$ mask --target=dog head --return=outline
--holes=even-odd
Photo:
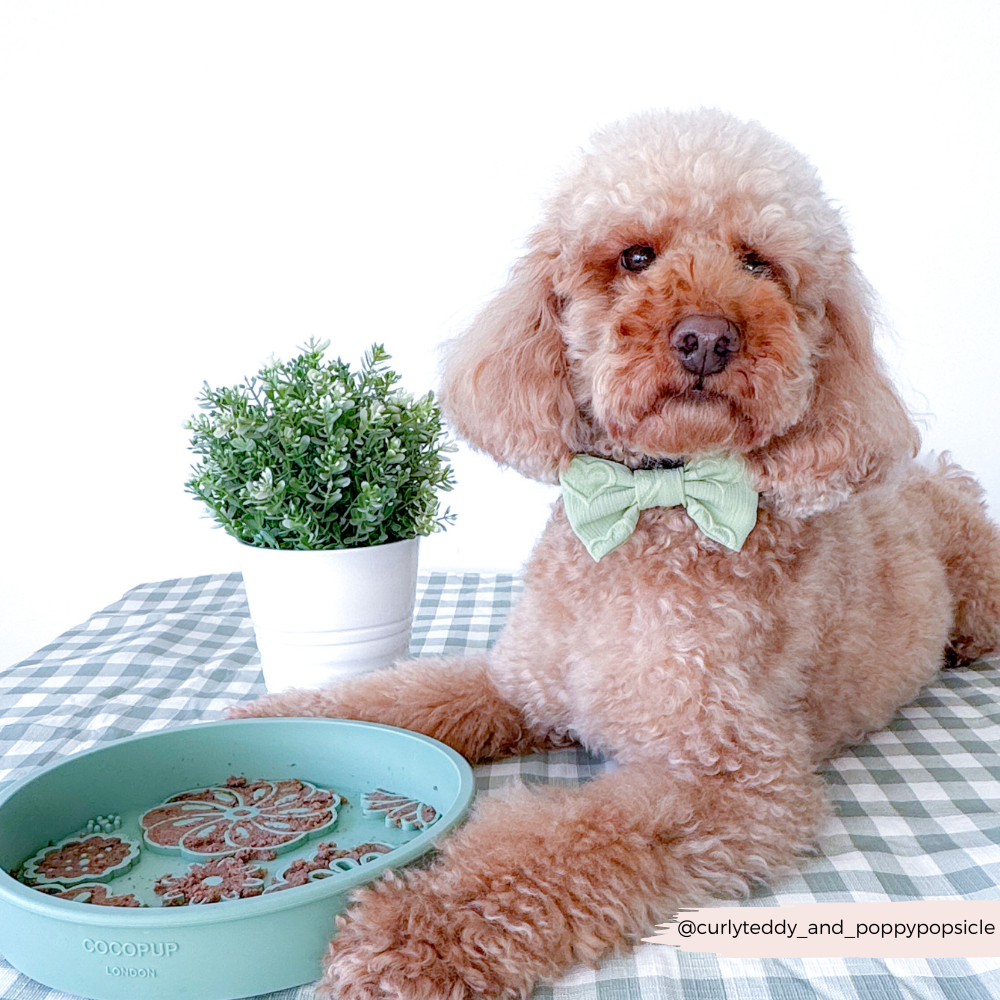
[[[869,289],[853,263],[851,243],[837,211],[825,197],[813,169],[798,152],[757,125],[743,123],[721,113],[704,111],[690,114],[647,113],[605,130],[550,200],[546,216],[503,290],[450,350],[443,387],[444,405],[453,425],[470,443],[534,478],[552,482],[573,454],[586,453],[647,467],[718,453],[743,455],[760,488],[785,513],[806,514],[833,507],[856,487],[916,453],[918,434],[881,368],[872,344]]]

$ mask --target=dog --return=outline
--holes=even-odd
[[[469,823],[440,844],[440,857],[427,869],[395,873],[357,892],[326,957],[323,992],[352,1000],[528,997],[535,984],[624,947],[679,908],[777,876],[812,846],[829,808],[817,764],[885,724],[943,667],[982,658],[1000,647],[1000,540],[974,479],[946,459],[918,463],[919,435],[872,347],[873,295],[856,267],[846,228],[805,157],[758,125],[709,111],[643,114],[602,131],[549,200],[545,217],[501,292],[448,351],[442,397],[452,427],[474,447],[536,479],[565,485],[524,572],[524,591],[495,647],[478,657],[415,661],[323,689],[278,694],[233,710],[232,716],[342,716],[403,727],[440,739],[474,762],[578,742],[617,762],[617,769],[579,788],[518,789],[479,802]],[[605,511],[603,488],[626,497],[626,526]],[[662,489],[682,496],[689,506],[666,506]]]

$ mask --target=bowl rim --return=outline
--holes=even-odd
[[[295,888],[297,892],[278,892],[246,899],[228,900],[225,906],[130,907],[84,906],[77,902],[55,898],[22,883],[0,866],[0,900],[46,917],[72,923],[123,930],[126,926],[147,930],[158,928],[167,929],[220,923],[266,915],[323,901],[327,896],[342,894],[370,881],[388,869],[406,865],[424,853],[436,841],[451,831],[463,820],[475,794],[475,784],[471,766],[460,754],[441,742],[417,732],[386,725],[346,719],[294,717],[289,716],[208,721],[172,726],[102,743],[44,765],[0,792],[0,813],[8,800],[42,775],[72,762],[104,752],[109,747],[157,738],[163,735],[196,729],[300,725],[322,727],[331,726],[394,732],[427,744],[439,751],[458,773],[459,789],[455,801],[432,826],[385,856],[384,860],[332,879],[325,879]]]

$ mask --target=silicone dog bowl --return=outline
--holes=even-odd
[[[313,981],[322,975],[320,961],[351,889],[426,855],[435,841],[462,821],[475,793],[472,772],[466,761],[448,747],[416,733],[366,723],[324,719],[252,719],[197,725],[128,738],[64,759],[23,780],[0,796],[0,951],[15,968],[46,986],[96,1000],[225,1000],[271,992]],[[61,841],[96,816],[121,815],[123,835],[140,814],[180,791],[218,785],[231,775],[271,779],[294,778],[336,791],[343,799],[336,823],[316,839],[341,844],[378,839],[395,848],[369,863],[285,891],[203,905],[138,908],[101,906],[56,898],[21,883],[9,874],[47,844]],[[362,795],[378,787],[432,806],[439,818],[424,830],[408,831],[386,827],[383,816],[365,816]],[[143,851],[150,864],[182,871],[190,859]],[[119,881],[141,879],[141,864],[107,886],[114,893]]]

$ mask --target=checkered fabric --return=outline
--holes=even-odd
[[[1000,899],[1000,663],[947,672],[882,733],[830,765],[825,773],[838,811],[822,833],[820,855],[806,861],[799,874],[747,900],[748,908],[807,902],[882,901],[925,898]],[[226,705],[265,693],[240,575],[182,579],[143,585],[0,676],[0,787],[49,762],[102,742],[168,726],[220,717]],[[643,945],[629,956],[606,961],[598,971],[579,967],[553,985],[538,987],[535,1000],[793,1000],[812,997],[849,1000],[985,1000],[1000,996],[1000,959],[936,960],[821,959],[751,960],[681,952],[662,945]],[[512,576],[431,574],[421,577],[411,651],[417,655],[483,650],[494,641],[520,586]],[[476,769],[477,788],[484,795],[510,782],[578,784],[601,772],[605,763],[575,748],[498,762]],[[0,1000],[61,1000],[66,996],[29,981],[0,959]],[[276,1000],[309,1000],[313,989],[305,987],[269,995]]]

